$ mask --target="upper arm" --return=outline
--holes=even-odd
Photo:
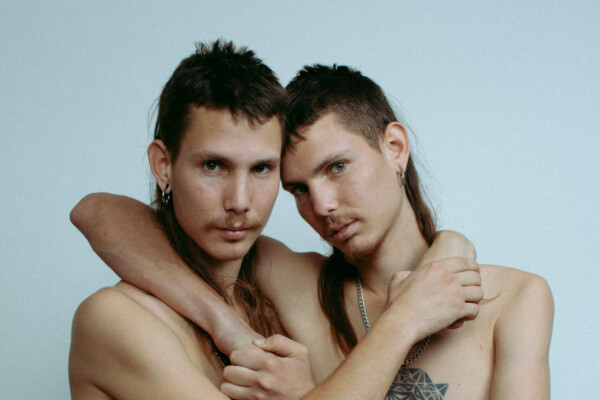
[[[518,290],[509,294],[510,298],[496,323],[494,335],[495,354],[494,371],[490,399],[550,399],[549,363],[548,356],[552,329],[554,308],[552,296],[547,282],[539,276],[522,273],[526,276],[520,280]]]
[[[180,341],[171,329],[157,317],[128,297],[109,287],[97,293],[84,301],[77,311],[74,319],[69,367],[72,394],[74,399],[89,398],[84,394],[87,388],[94,387],[106,393],[111,397],[122,399],[227,399],[189,358]]]

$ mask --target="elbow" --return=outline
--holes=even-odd
[[[83,199],[79,201],[70,213],[70,219],[73,225],[85,235],[92,227],[97,226],[103,220],[102,216],[108,207],[108,201],[111,195],[106,193],[93,193],[85,196]]]

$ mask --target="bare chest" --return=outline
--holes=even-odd
[[[398,371],[390,385],[386,399],[420,400],[439,399],[449,400],[488,399],[493,375],[494,357],[493,335],[494,323],[493,318],[487,318],[483,312],[477,320],[465,323],[460,329],[448,330],[434,336],[418,359]],[[329,341],[315,342],[309,348],[316,379],[320,382],[335,370],[344,358],[330,339]],[[415,345],[413,352],[419,347]]]

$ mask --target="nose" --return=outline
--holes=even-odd
[[[338,203],[336,199],[335,192],[331,186],[327,185],[316,185],[310,189],[310,196],[313,209],[316,215],[324,217],[327,216],[336,210],[338,206]]]
[[[252,197],[252,185],[249,181],[249,177],[243,174],[235,174],[230,177],[224,196],[224,207],[226,211],[238,215],[244,214],[249,211]]]

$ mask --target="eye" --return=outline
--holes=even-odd
[[[208,171],[212,172],[216,172],[220,170],[221,168],[221,164],[219,161],[213,160],[208,160],[203,163],[203,168]]]
[[[252,171],[258,174],[266,174],[272,170],[272,166],[265,164],[259,164],[261,165],[256,165],[256,166],[252,168]]]
[[[346,167],[347,163],[344,161],[338,161],[332,164],[331,164],[329,168],[330,172],[336,174],[342,172]]]
[[[308,192],[308,188],[304,185],[297,185],[288,190],[295,198],[297,198],[307,193]]]

